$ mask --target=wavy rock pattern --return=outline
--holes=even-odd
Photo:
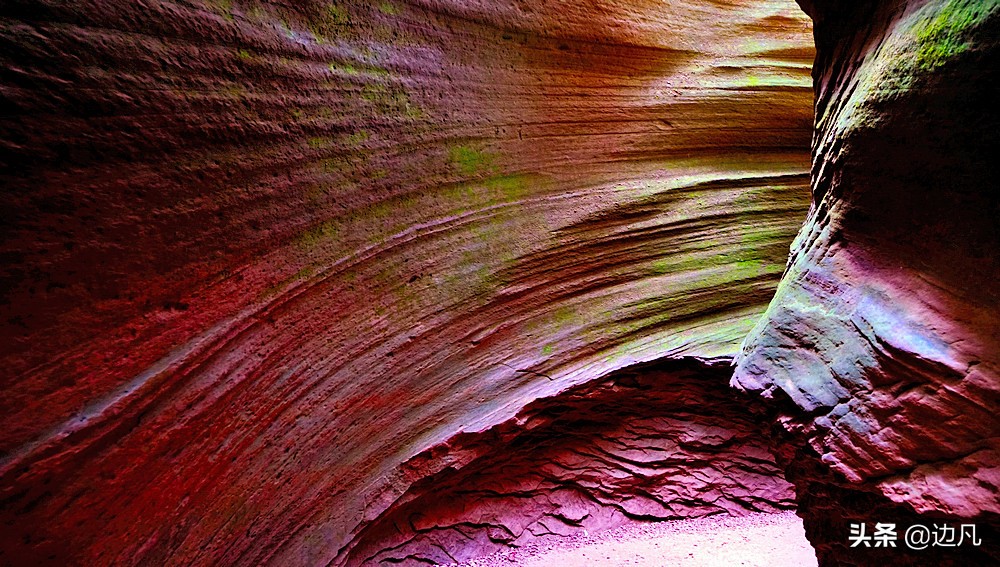
[[[413,565],[462,562],[507,547],[568,535],[581,530],[600,531],[630,522],[685,519],[721,513],[737,516],[750,512],[773,512],[794,507],[794,492],[773,459],[765,429],[746,410],[745,402],[729,389],[730,360],[709,364],[687,361],[640,365],[529,404],[512,419],[482,433],[461,435],[417,455],[406,467],[422,467],[430,460],[449,464],[438,474],[420,480],[376,522],[361,533],[348,553],[346,564]]]
[[[1000,298],[995,282],[1000,275],[1000,237],[995,150],[1000,127],[995,109],[1000,2],[941,1],[887,2],[853,6],[821,1],[802,4],[814,15],[818,53],[814,72],[817,95],[812,174],[813,207],[794,245],[790,266],[767,313],[744,344],[733,383],[775,401],[782,414],[778,419],[792,435],[790,445],[805,447],[792,461],[814,463],[791,475],[804,495],[807,533],[825,561],[908,563],[911,557],[886,552],[883,557],[847,549],[843,527],[849,518],[901,517],[909,524],[939,518],[980,522],[985,547],[966,548],[968,559],[946,547],[938,560],[924,553],[921,560],[960,564],[998,561],[996,533],[1000,509]]]
[[[420,0],[373,2],[190,0],[105,3],[9,0],[0,4],[0,176],[6,199],[0,214],[0,519],[0,562],[114,564],[324,564],[416,481],[440,471],[401,469],[402,463],[461,432],[483,431],[514,416],[524,405],[637,362],[665,356],[731,356],[773,294],[790,241],[807,209],[811,45],[808,20],[789,2],[625,2]]]

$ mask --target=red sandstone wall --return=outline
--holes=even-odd
[[[635,362],[659,357],[731,355],[775,290],[791,238],[805,213],[811,100],[809,23],[789,2],[265,2],[209,0],[109,3],[12,0],[1,5],[0,178],[5,193],[0,218],[0,440],[1,562],[324,564],[410,485],[399,464],[461,431],[480,431],[515,414],[526,403]]]

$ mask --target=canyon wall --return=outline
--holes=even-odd
[[[1000,200],[995,189],[997,0],[799,1],[815,24],[815,123],[812,127],[810,19],[790,2],[506,0],[65,2],[12,0],[0,6],[0,177],[6,200],[0,214],[0,553],[1,564],[342,564],[444,560],[625,522],[787,508],[793,496],[823,564],[913,563],[900,549],[847,548],[849,522],[975,522],[986,545],[922,551],[922,561],[963,564],[997,561],[1000,373]],[[732,384],[755,400],[739,402],[721,386],[736,355]]]
[[[660,357],[732,357],[770,300],[808,206],[812,44],[809,20],[792,2],[421,0],[372,2],[197,0],[126,2],[8,0],[0,5],[0,178],[6,199],[0,217],[0,564],[323,564],[344,561],[352,544],[419,481],[448,469],[448,458],[422,460],[427,450],[510,421],[537,398],[548,398],[623,367]]]
[[[996,192],[998,123],[996,110],[999,3],[995,1],[909,1],[850,3],[817,0],[801,4],[814,18],[816,45],[816,131],[813,138],[812,205],[807,221],[795,241],[789,267],[768,310],[744,344],[732,383],[765,398],[784,432],[788,477],[796,483],[808,535],[824,564],[989,564],[1000,559],[996,543],[1000,497],[1000,290],[1000,193]],[[901,531],[911,524],[975,523],[984,545],[929,549],[914,556],[895,549],[848,549],[846,525],[861,521],[898,522]]]

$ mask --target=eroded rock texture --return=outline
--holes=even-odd
[[[913,555],[846,549],[846,522],[896,517],[906,525],[936,518],[979,522],[983,548],[962,547],[970,556],[945,548],[941,559],[923,552],[921,561],[994,562],[1000,557],[995,532],[1000,505],[1000,290],[996,284],[1000,271],[1000,194],[996,191],[998,124],[996,109],[999,5],[996,1],[961,1],[842,3],[818,0],[804,5],[814,16],[816,43],[816,130],[813,143],[812,210],[793,247],[790,266],[766,314],[744,345],[733,383],[775,401],[793,445],[802,446],[789,473],[803,496],[807,533],[826,562],[913,562]]]
[[[402,463],[461,432],[482,431],[515,415],[526,404],[627,365],[664,356],[731,356],[771,297],[806,208],[812,53],[808,19],[789,1],[706,2],[449,0],[323,1],[196,0],[121,2],[8,0],[0,3],[0,157],[4,204],[0,213],[0,416],[0,563],[326,565],[415,481],[438,470],[400,471]]]
[[[745,401],[729,389],[729,359],[707,364],[695,361],[666,362],[635,366],[553,396],[532,402],[510,420],[481,433],[462,434],[415,456],[403,469],[419,468],[429,461],[446,462],[448,466],[435,475],[421,479],[377,521],[362,532],[347,551],[347,564],[413,565],[460,562],[507,547],[585,531],[599,531],[635,521],[675,520],[722,513],[738,516],[749,511],[768,512],[794,508],[794,493],[771,454],[766,429],[747,411]]]

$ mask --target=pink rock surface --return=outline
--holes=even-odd
[[[598,564],[609,567],[662,567],[666,565],[686,567],[714,567],[720,565],[754,567],[809,567],[817,565],[815,553],[805,537],[801,519],[791,512],[767,514],[756,513],[738,517],[713,516],[699,519],[648,524],[632,524],[594,536],[583,535],[552,545],[533,545],[522,549],[500,553],[464,563],[457,567],[495,567],[516,565],[522,567],[540,567],[557,565],[561,567],[582,567]]]

